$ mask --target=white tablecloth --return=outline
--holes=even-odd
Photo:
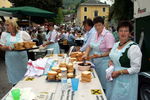
[[[61,82],[47,82],[46,80],[46,76],[40,76],[42,77],[38,77],[31,81],[25,81],[25,79],[20,81],[14,88],[32,88],[33,93],[36,95],[42,92],[47,92],[51,95],[49,95],[50,97],[53,92],[53,95],[51,100],[71,100],[72,100],[71,97],[72,93],[71,91],[73,90],[70,90],[68,99],[67,98],[67,94],[68,90],[66,90],[64,94],[63,99],[61,99],[62,90],[61,89]],[[92,77],[92,81],[88,83],[79,82],[79,84],[78,91],[75,92],[73,98],[73,100],[103,100],[107,100],[102,88],[101,84],[96,73],[94,69],[93,68]],[[102,92],[102,94],[97,95],[93,95],[91,92],[91,89],[100,89]],[[77,70],[76,71],[76,75],[80,78],[81,74],[81,72]],[[77,64],[75,64],[76,70],[77,68]],[[4,98],[1,100],[5,100],[5,96]],[[46,99],[49,100],[51,99]],[[49,96],[48,98],[50,98]],[[6,95],[7,97],[7,94]]]

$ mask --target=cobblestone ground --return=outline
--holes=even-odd
[[[12,87],[12,86],[9,82],[8,84],[8,80],[6,72],[6,68],[4,60],[0,58],[0,100]]]

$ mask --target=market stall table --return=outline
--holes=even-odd
[[[63,93],[62,91],[61,82],[48,82],[46,79],[46,77],[48,76],[44,75],[40,77],[37,77],[32,80],[27,80],[26,81],[27,77],[20,81],[14,88],[32,88],[32,91],[36,96],[40,94],[40,93],[44,93],[47,94],[46,97],[46,99],[33,99],[36,100],[107,100],[102,88],[101,84],[96,73],[94,69],[93,68],[92,75],[92,81],[90,82],[84,83],[80,81],[79,83],[78,90],[74,92],[72,91],[71,87],[68,87]],[[81,71],[77,70],[78,64],[76,63],[75,62],[74,66],[76,70],[76,76],[80,78],[81,78]],[[3,98],[2,100],[5,100],[5,97],[9,95],[7,93]]]
[[[35,60],[41,57],[44,57],[47,53],[46,49],[41,50],[39,49],[35,49],[33,50],[29,50],[27,51],[28,55],[28,58],[32,60]]]

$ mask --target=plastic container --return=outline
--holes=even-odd
[[[84,63],[79,63],[78,65],[78,69],[81,71],[86,71],[90,70],[91,66],[91,64],[89,63],[85,63],[85,65],[82,64]]]
[[[72,90],[75,91],[77,91],[78,90],[79,78],[75,78],[71,79],[72,86]]]
[[[11,92],[13,99],[14,100],[20,100],[20,89],[13,89]]]
[[[61,78],[61,82],[62,90],[66,90],[67,88],[67,70],[65,69],[61,71],[62,77]]]

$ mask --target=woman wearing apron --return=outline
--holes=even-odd
[[[60,50],[58,42],[58,34],[56,30],[54,28],[54,24],[52,23],[48,23],[48,27],[50,31],[49,32],[47,38],[47,42],[43,44],[43,46],[47,46],[47,49],[53,48],[54,50],[54,52],[52,53],[57,54],[61,53],[60,52]],[[48,51],[48,53],[49,53],[49,52]]]
[[[141,61],[142,55],[140,49],[137,44],[130,40],[129,38],[130,34],[132,31],[132,25],[127,21],[122,21],[118,26],[117,30],[119,34],[119,42],[116,43],[112,49],[109,55],[111,59],[111,61],[109,61],[109,66],[112,65],[114,66],[114,70],[112,74],[113,81],[111,82],[110,83],[108,91],[106,91],[107,97],[108,100],[137,100],[138,84],[138,72],[140,71],[141,65]]]
[[[12,20],[7,20],[5,23],[7,32],[3,32],[2,34],[1,41],[2,45],[3,45],[6,47],[2,49],[6,51],[5,56],[5,61],[7,68],[7,72],[8,78],[10,83],[15,84],[23,78],[25,73],[27,69],[26,66],[27,68],[27,60],[28,62],[27,52],[25,51],[12,51],[13,45],[14,43],[23,42],[21,31],[18,30],[18,26],[16,22],[15,21],[11,19]]]
[[[105,29],[104,25],[104,21],[102,17],[95,17],[94,20],[93,20],[96,31],[97,31],[96,34],[94,34],[91,40],[90,44],[86,50],[85,55],[84,54],[83,58],[87,58],[88,55],[91,55],[93,59],[92,60],[92,61],[95,65],[95,69],[97,73],[103,88],[104,89],[106,89],[106,83],[107,83],[105,70],[107,69],[108,65],[108,61],[110,60],[108,56],[109,54],[110,49],[113,47],[114,43],[114,41],[115,41],[113,36],[109,31]]]

